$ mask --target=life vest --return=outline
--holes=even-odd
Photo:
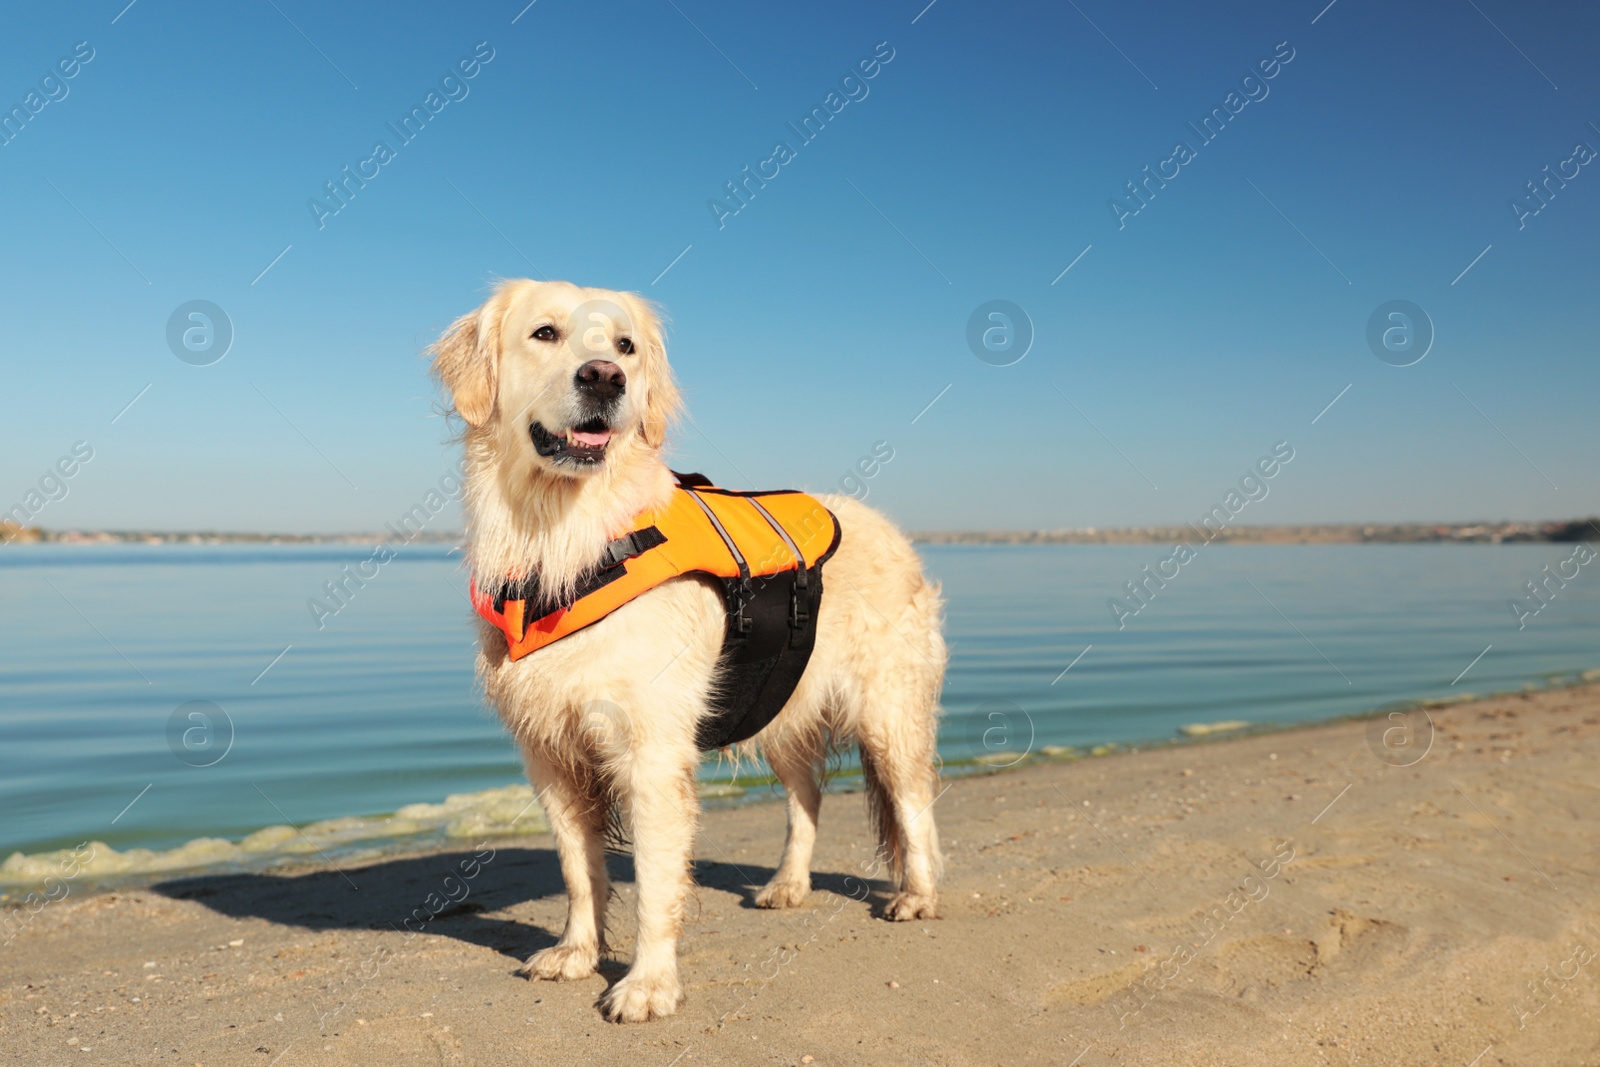
[[[674,473],[679,482],[665,506],[637,515],[630,530],[611,540],[571,596],[556,601],[543,594],[537,573],[486,593],[473,584],[471,595],[476,611],[504,634],[510,659],[516,660],[599,621],[618,608],[672,578],[695,573],[715,578],[722,584],[726,609],[720,684],[711,699],[711,714],[699,724],[697,746],[704,752],[751,738],[773,720],[798,685],[815,645],[817,615],[822,595],[822,567],[838,547],[842,533],[836,517],[812,496],[793,490],[741,492],[713,487],[702,475]]]

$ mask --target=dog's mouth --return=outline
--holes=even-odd
[[[541,456],[559,462],[569,462],[579,465],[591,465],[602,461],[613,433],[603,418],[594,417],[572,427],[560,435],[553,434],[538,422],[533,422],[528,429],[537,453]]]

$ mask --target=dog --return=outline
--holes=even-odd
[[[729,609],[718,582],[690,573],[668,580],[593,623],[521,658],[511,659],[504,634],[481,619],[477,673],[484,692],[518,745],[553,834],[568,895],[566,926],[558,942],[532,955],[521,970],[531,978],[570,981],[594,975],[605,945],[607,833],[616,819],[632,844],[638,892],[636,949],[630,969],[600,998],[599,1009],[612,1022],[641,1022],[673,1014],[683,1001],[677,958],[698,818],[696,733],[719,683]],[[611,538],[673,494],[676,483],[662,452],[681,405],[656,308],[635,294],[521,279],[502,282],[482,306],[455,321],[430,349],[433,371],[464,425],[466,561],[477,591],[534,575],[546,593],[570,593],[592,572]],[[824,496],[841,530],[816,619],[815,647],[796,688],[772,723],[730,753],[739,760],[763,756],[786,790],[788,830],[779,868],[754,901],[762,908],[795,908],[807,899],[825,759],[852,741],[857,745],[881,856],[897,885],[882,914],[895,921],[935,917],[941,857],[932,809],[937,796],[936,735],[946,653],[939,586],[927,579],[911,543],[884,517],[848,496]]]

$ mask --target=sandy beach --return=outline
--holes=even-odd
[[[0,1062],[20,1064],[600,1064],[1219,1064],[1574,1065],[1600,1063],[1595,851],[1600,844],[1600,686],[1586,685],[1431,708],[1406,720],[1355,721],[1073,761],[1034,761],[1002,773],[952,781],[936,806],[949,863],[938,921],[885,923],[860,796],[827,798],[811,899],[796,911],[756,910],[752,890],[769,878],[783,835],[783,806],[771,802],[705,814],[681,964],[688,1000],[674,1019],[632,1028],[603,1023],[594,1002],[629,960],[633,882],[628,858],[613,857],[612,956],[598,976],[574,984],[534,983],[513,974],[522,959],[558,936],[565,900],[549,838],[489,841],[480,849],[390,858],[369,865],[199,877],[46,905],[0,953]]]

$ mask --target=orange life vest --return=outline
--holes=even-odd
[[[822,591],[822,566],[836,550],[842,534],[836,517],[815,498],[797,491],[737,492],[714,487],[701,476],[680,474],[669,503],[636,517],[631,529],[609,542],[601,559],[584,575],[573,595],[558,602],[545,597],[536,574],[487,592],[472,586],[472,601],[478,613],[503,633],[511,660],[518,659],[594,623],[631,600],[670,579],[689,574],[704,574],[722,582],[727,612],[721,675],[709,717],[701,723],[696,742],[706,751],[753,737],[775,717],[800,681],[813,648]]]

